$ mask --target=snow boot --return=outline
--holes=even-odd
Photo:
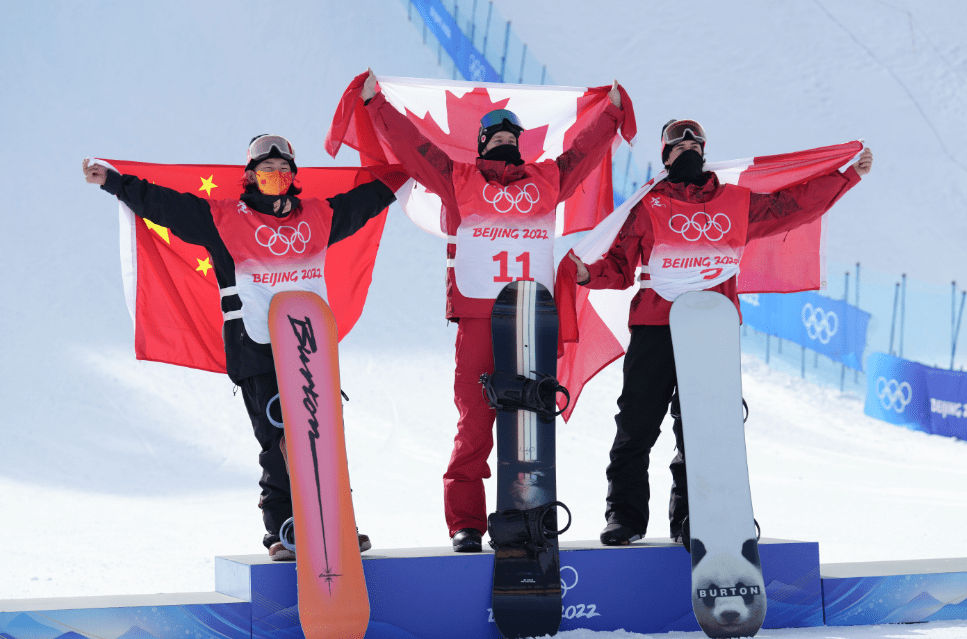
[[[482,548],[482,533],[476,529],[470,528],[465,528],[456,532],[451,539],[454,552],[481,552]]]

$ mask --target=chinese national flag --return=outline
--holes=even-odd
[[[122,202],[120,208],[122,275],[128,307],[135,324],[135,350],[137,359],[162,362],[221,373],[226,371],[219,289],[206,248],[184,242],[167,229],[138,217]],[[371,280],[373,268],[386,217],[385,210],[354,235],[331,246],[327,252],[325,276],[329,302],[337,321],[340,340],[349,332],[361,314]],[[150,182],[207,199],[237,199],[242,192],[243,166],[223,165],[166,165],[114,160],[96,160],[124,174],[135,175]],[[395,180],[394,167],[384,166],[371,169],[299,167],[296,184],[304,189],[301,197],[324,199],[349,190],[385,174],[394,191],[402,180]]]

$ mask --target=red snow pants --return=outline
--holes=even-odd
[[[487,517],[485,493],[483,480],[492,476],[487,461],[494,444],[493,428],[497,412],[489,406],[484,398],[479,380],[482,373],[493,373],[494,365],[490,318],[462,318],[458,324],[455,352],[455,402],[459,415],[453,451],[444,479],[444,496],[445,514],[450,536],[463,528],[472,528],[484,533],[487,529]]]

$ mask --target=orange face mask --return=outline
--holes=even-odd
[[[265,195],[277,196],[286,193],[293,182],[293,174],[289,172],[274,171],[270,172],[256,171],[257,183],[259,190]]]

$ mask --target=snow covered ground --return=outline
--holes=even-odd
[[[83,180],[78,165],[88,155],[155,162],[240,164],[249,137],[267,131],[286,134],[298,149],[300,166],[357,163],[351,152],[330,160],[321,145],[336,102],[349,79],[369,66],[385,75],[438,77],[435,47],[424,47],[398,0],[308,3],[122,3],[97,0],[86,4],[7,5],[0,28],[0,124],[10,184],[3,201],[0,335],[7,337],[0,363],[0,599],[213,590],[213,556],[262,552],[255,443],[242,404],[226,377],[133,360],[131,328],[118,273],[116,203]],[[710,160],[787,151],[864,137],[875,152],[874,172],[836,206],[830,231],[831,258],[888,273],[905,272],[925,283],[967,282],[961,239],[967,231],[967,92],[967,6],[957,0],[916,3],[905,0],[690,3],[622,1],[517,3],[494,1],[560,84],[602,85],[617,77],[634,97],[640,129],[637,163],[657,162],[657,129],[670,117],[695,117],[708,128]],[[823,563],[967,556],[967,442],[925,435],[866,418],[859,394],[834,391],[769,368],[752,355],[743,361],[745,393],[753,411],[746,431],[755,513],[767,536],[818,541]],[[454,329],[444,321],[443,242],[414,228],[393,206],[365,314],[341,347],[348,442],[359,526],[382,548],[447,545],[440,490],[456,422],[451,390]],[[603,523],[604,474],[621,374],[616,363],[587,386],[572,422],[559,425],[559,492],[575,514],[570,540],[595,539]],[[965,637],[967,623],[761,632],[760,637]],[[653,451],[651,536],[663,536],[673,442],[664,434]],[[642,637],[629,634],[573,631],[567,639]]]

